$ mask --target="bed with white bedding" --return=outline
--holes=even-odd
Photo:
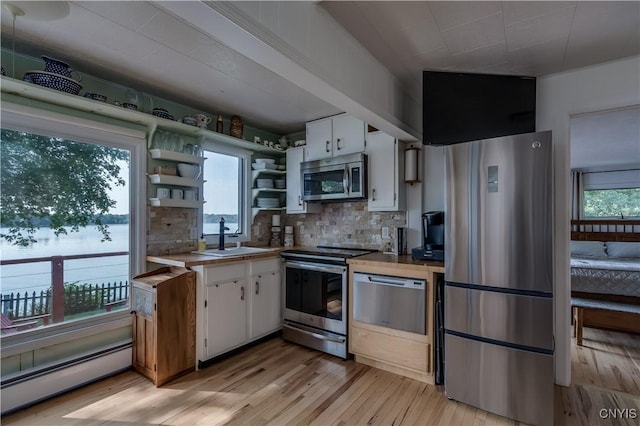
[[[640,305],[640,221],[614,221],[610,220],[602,221],[590,220],[588,221],[572,221],[571,262],[571,285],[572,297],[600,301],[607,303],[619,303]],[[637,316],[621,312],[596,310],[585,310],[584,325],[589,326],[629,332],[640,332],[640,323]]]
[[[599,294],[606,294],[636,297],[640,298],[640,259],[605,259],[571,258],[571,286],[573,292],[581,292]]]

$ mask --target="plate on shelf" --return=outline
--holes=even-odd
[[[258,179],[256,180],[257,186],[257,188],[272,188],[274,187],[274,183],[273,179]]]
[[[262,162],[258,163],[253,162],[255,163],[251,163],[254,170],[276,170],[277,168],[276,164]]]
[[[279,208],[280,206],[280,200],[276,198],[260,198],[260,197],[256,199],[256,203],[258,207],[263,208]]]
[[[257,158],[256,160],[255,158],[255,163],[266,163],[275,164],[275,160],[274,159],[262,158]]]

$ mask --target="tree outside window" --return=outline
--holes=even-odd
[[[640,217],[640,188],[631,188],[627,189],[584,190],[584,217],[589,218],[603,218],[607,217],[614,218]]]

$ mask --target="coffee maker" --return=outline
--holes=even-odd
[[[422,236],[423,246],[412,249],[412,259],[425,260],[444,261],[444,212],[440,211],[430,211],[422,214]]]

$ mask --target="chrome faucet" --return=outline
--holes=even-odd
[[[225,234],[224,233],[225,230],[229,230],[229,228],[225,226],[225,222],[224,218],[221,218],[219,224],[219,239],[218,250],[225,250],[224,243]]]

